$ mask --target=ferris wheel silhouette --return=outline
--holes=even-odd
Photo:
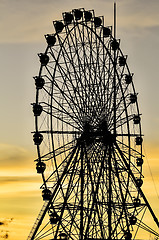
[[[37,147],[36,169],[38,174],[41,174],[43,183],[41,187],[44,203],[29,235],[27,240],[40,239],[73,239],[90,240],[123,239],[127,240],[136,239],[141,235],[145,240],[145,233],[148,232],[159,238],[159,234],[144,221],[144,215],[147,209],[158,228],[159,223],[157,218],[142,190],[143,178],[142,169],[144,158],[142,149],[143,137],[141,126],[141,115],[139,111],[138,100],[133,81],[133,73],[128,69],[127,58],[120,49],[120,40],[116,38],[116,5],[114,5],[114,36],[111,26],[104,27],[104,16],[96,17],[94,10],[86,10],[82,8],[63,13],[63,20],[53,22],[55,33],[45,35],[47,46],[45,52],[38,54],[41,66],[38,76],[34,77],[36,89],[36,99],[33,105],[33,111],[35,118],[35,130],[33,134],[34,143]]]

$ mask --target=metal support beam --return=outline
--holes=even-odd
[[[83,162],[83,146],[81,146],[81,169],[80,173],[81,183],[81,202],[80,217],[80,240],[83,240],[83,199],[84,183],[84,178],[83,169],[84,171]]]
[[[112,159],[111,145],[109,145],[109,154],[108,161],[109,171],[108,169],[109,180],[108,185],[109,183],[108,197],[109,195],[108,202],[108,235],[110,240],[112,239],[111,232],[112,234],[112,228],[111,223],[112,225],[111,219],[112,215],[112,211],[111,207],[112,208],[111,204],[112,200],[112,187],[111,183],[112,185],[111,177],[112,167],[112,163],[111,159]]]
[[[114,96],[114,102],[113,106],[114,105],[113,107],[114,109],[113,108],[114,112],[114,136],[116,139],[116,63],[117,65],[116,60],[116,50],[114,50],[114,75],[113,80]],[[116,4],[114,1],[114,38],[116,41]]]
[[[123,153],[120,149],[117,143],[115,141],[115,145],[117,149],[125,164],[135,184],[138,189],[140,194],[149,210],[157,226],[159,227],[159,222],[156,216],[149,203],[141,188],[142,187],[139,187],[136,179],[131,169],[130,170],[130,166],[127,162]]]
[[[40,226],[47,211],[50,205],[55,194],[58,189],[58,188],[66,173],[70,164],[75,153],[78,147],[78,143],[72,151],[72,153],[66,166],[62,174],[57,183],[57,185],[52,194],[51,198],[48,202],[46,206],[41,214],[39,221],[33,225],[33,228],[32,228],[30,233],[27,239],[28,240],[33,240]]]

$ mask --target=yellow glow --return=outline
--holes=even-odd
[[[83,7],[86,9],[95,9],[96,14],[105,15],[105,26],[112,25],[113,19],[113,1],[95,0],[88,0],[74,1],[70,0],[50,1],[30,1],[2,0],[0,3],[1,18],[0,25],[1,39],[0,37],[1,56],[0,60],[1,64],[1,96],[0,107],[1,111],[0,178],[0,221],[8,223],[0,226],[0,239],[4,239],[7,233],[10,240],[25,240],[43,204],[40,187],[42,182],[41,177],[36,173],[34,160],[36,157],[36,150],[29,149],[36,149],[32,145],[32,140],[30,132],[34,129],[33,124],[33,118],[29,104],[35,100],[35,87],[31,76],[38,74],[39,64],[38,58],[36,54],[45,50],[46,44],[44,38],[44,34],[55,32],[51,21],[63,18],[61,13],[76,8]],[[159,191],[159,142],[158,138],[159,134],[159,118],[158,105],[159,101],[158,94],[159,85],[158,76],[158,38],[159,34],[158,25],[159,19],[158,15],[159,9],[159,1],[147,1],[131,0],[129,1],[118,1],[117,8],[118,37],[129,46],[125,50],[124,54],[131,54],[134,60],[128,58],[128,62],[134,61],[134,65],[130,67],[135,73],[135,81],[139,88],[136,88],[142,103],[141,113],[146,112],[150,119],[145,128],[147,132],[153,130],[153,134],[145,143],[146,156],[144,159],[143,173],[145,177],[144,179],[143,190],[156,214],[159,218],[159,200],[155,190]],[[155,188],[149,169],[149,164],[151,169],[152,174],[155,184]],[[126,39],[122,38],[125,33]],[[152,219],[147,217],[148,222]]]
[[[17,240],[26,239],[37,216],[43,204],[40,187],[42,182],[41,180],[41,176],[36,173],[35,168],[33,161],[29,160],[28,155],[30,159],[30,157],[27,151],[24,151],[24,156],[26,160],[26,169],[25,165],[18,167],[18,165],[14,166],[12,170],[8,166],[3,166],[3,168],[0,172],[1,176],[0,189],[1,194],[0,199],[1,204],[0,207],[1,217],[2,215],[5,220],[13,218],[13,220],[6,225],[0,226],[1,238],[7,233],[11,240]],[[150,173],[145,158],[144,170],[145,174],[144,184],[142,188],[145,194],[150,202],[152,207],[156,213],[156,215],[159,215],[158,208],[158,200]],[[159,149],[153,146],[149,145],[147,153],[150,157],[149,158],[149,162],[151,166],[151,171],[153,172],[153,176],[155,183],[158,189],[159,184],[158,171],[158,161]],[[146,221],[151,223],[152,221],[151,217],[147,214]],[[5,148],[8,152],[8,149],[5,145]],[[29,169],[30,162],[31,164]]]

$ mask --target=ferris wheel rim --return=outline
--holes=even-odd
[[[72,27],[72,29],[67,33],[65,38],[61,46],[60,47],[60,51],[59,51],[57,59],[56,59],[58,63],[58,61],[62,50],[63,47],[64,49],[64,44],[67,39],[69,34],[70,34],[71,31],[73,31],[76,26],[80,24],[85,27],[90,29],[101,42],[102,42],[103,46],[106,50],[110,58],[112,63],[114,62],[112,58],[110,53],[107,48],[104,44],[100,37],[96,34],[96,32],[92,30],[89,26],[82,23],[78,23]],[[54,77],[56,72],[56,68],[58,64],[57,62],[56,64],[54,69],[54,73],[52,77],[53,79]],[[49,49],[49,48],[48,46],[45,52],[47,55],[47,53]],[[128,67],[127,62],[126,64],[127,68],[130,75],[130,71]],[[39,74],[41,77],[41,73],[43,66],[41,66],[40,74]],[[116,73],[118,77],[119,80],[121,78],[118,76],[118,72],[116,70]],[[119,49],[119,50],[123,57],[123,54],[120,48]],[[134,86],[132,81],[132,85],[135,93],[135,91]],[[130,143],[130,134],[128,134],[129,141]],[[52,141],[53,143],[53,136],[51,133]],[[58,36],[58,33],[56,33],[55,36]],[[112,36],[111,34],[111,38],[114,39]],[[122,90],[122,86],[120,83],[121,88]],[[128,116],[127,118],[127,123],[128,121]],[[65,27],[67,27],[66,25]],[[137,102],[136,103],[137,105]],[[139,112],[138,113],[139,115]]]
[[[58,56],[56,60],[57,61],[55,65],[54,72],[54,73],[52,76],[52,78],[54,78],[56,73],[56,70],[62,49],[64,46],[65,42],[67,39],[68,35],[76,26],[80,24],[83,26],[85,24],[78,22],[74,26],[66,35],[65,39],[60,47],[60,51],[58,52]],[[50,130],[47,132],[51,135],[53,151],[52,150],[53,154],[55,150],[54,145],[53,135],[56,134],[56,131],[53,131],[53,127],[51,127],[50,126]],[[38,122],[38,116],[36,116],[35,119],[36,130],[35,133],[37,132],[42,133],[42,131],[39,131]],[[118,79],[121,91],[122,90],[123,90],[121,82],[119,80],[120,78],[118,74],[118,72],[116,69],[116,75]],[[37,145],[37,148],[39,159],[42,159],[42,156],[40,152],[40,147],[41,146]],[[107,48],[106,47],[103,42],[102,43],[103,47],[104,47],[109,54],[108,54],[111,59],[112,65],[113,63],[113,59],[110,57],[111,55]],[[129,151],[130,151],[130,138],[132,137],[129,130],[127,136],[129,140],[129,145],[128,143]],[[37,90],[36,99],[36,104],[40,103],[39,102],[39,90]],[[138,102],[137,100],[135,103],[137,114],[140,115],[139,111]],[[39,73],[39,77],[43,77],[42,71],[44,66],[41,65],[40,71]],[[128,112],[127,114],[126,121],[128,126],[127,128],[129,129],[129,121],[131,120],[128,118],[129,116]],[[141,132],[141,123],[139,123],[139,134],[136,135],[139,135],[141,138],[142,133]],[[131,85],[133,89],[133,93],[136,94],[134,85],[132,80]],[[129,74],[131,74],[127,62],[125,64]],[[51,47],[48,46],[46,49],[45,54],[47,54],[49,50],[49,47],[51,50]],[[101,38],[95,33],[97,32],[93,32],[97,38],[101,40],[102,41]],[[119,46],[119,51],[122,56],[124,56],[120,48]],[[51,126],[52,126],[52,112],[50,115],[51,122]],[[127,109],[125,100],[124,98],[125,109],[126,107],[126,111],[127,113]],[[75,132],[71,131],[73,132],[70,131],[70,134],[74,134]],[[44,183],[48,181],[44,180],[45,177],[43,176]],[[142,155],[142,146],[141,148],[141,157]],[[85,27],[89,27],[86,23]],[[59,35],[57,34],[59,33],[55,33],[55,36]],[[129,160],[129,168],[130,166],[130,158]],[[53,90],[52,90],[51,95],[53,95]],[[64,134],[64,131],[62,131],[60,132]],[[54,85],[52,83],[52,89]],[[53,101],[53,98],[51,98],[51,101]],[[68,27],[67,25],[63,27]],[[110,38],[114,39],[112,36]],[[128,178],[130,177],[130,173],[128,176],[129,176]],[[127,188],[127,192],[128,192],[128,186]],[[125,196],[125,200],[126,198],[127,194]],[[135,208],[134,212],[136,210],[136,206]],[[124,93],[122,93],[123,95],[124,97]],[[63,137],[63,141],[64,143],[64,139]],[[142,168],[141,166],[141,170],[142,172]],[[91,31],[93,31],[92,28]],[[52,107],[52,102],[51,105]],[[56,170],[57,172],[57,167]],[[78,132],[77,134],[79,134]],[[130,152],[129,153],[130,156]],[[102,26],[103,28],[103,25]],[[125,135],[126,137],[126,134]]]
[[[60,53],[62,50],[64,43],[68,37],[68,33],[64,40],[61,47],[60,46],[60,50],[58,54],[57,63],[58,61],[60,54]],[[96,36],[97,37],[99,38],[106,50],[109,54],[110,57],[110,54],[108,50],[101,39],[96,33],[97,32],[93,32]],[[137,109],[138,115],[140,115],[139,112],[138,103],[136,102]],[[57,64],[55,66],[53,77],[53,79],[56,71]],[[132,81],[132,86],[135,94],[135,90],[133,82]],[[73,25],[75,26],[68,32],[70,33],[77,25]],[[128,71],[130,75],[130,71],[126,62],[126,66],[128,70]],[[42,67],[44,66],[41,66],[40,74],[39,75],[41,76]],[[139,124],[140,126],[140,137],[141,135],[141,124]],[[45,52],[46,54],[49,48],[48,46]],[[122,54],[123,57],[123,54],[121,50],[122,49],[119,49],[121,54]],[[118,77],[119,80],[118,72],[116,70],[116,73]],[[85,26],[82,22],[82,25],[86,27],[88,27],[86,24]],[[113,59],[111,58],[112,63],[113,63]],[[54,35],[58,35],[57,33]],[[127,117],[127,121],[128,123],[128,119]],[[113,38],[112,35],[111,38]],[[81,24],[81,23],[77,23],[80,24]],[[122,90],[122,85],[121,88]],[[91,30],[92,32],[92,29]]]

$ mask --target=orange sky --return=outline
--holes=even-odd
[[[95,9],[96,15],[105,15],[105,25],[112,25],[113,19],[113,1],[95,0],[81,0],[80,2],[73,0],[61,0],[57,1],[53,0],[39,0],[32,1],[2,0],[0,3],[0,14],[1,18],[0,25],[1,38],[0,39],[0,49],[1,83],[0,94],[1,98],[0,105],[1,113],[0,158],[0,214],[0,239],[8,238],[14,240],[26,239],[33,223],[42,205],[41,191],[39,189],[41,182],[40,176],[37,176],[33,160],[36,158],[36,150],[32,142],[32,136],[30,132],[34,130],[34,120],[30,104],[35,100],[35,89],[32,77],[37,74],[40,66],[38,60],[37,53],[44,51],[46,46],[44,34],[53,32],[52,21],[61,18],[61,13],[75,8],[84,7],[87,9]],[[131,71],[135,73],[134,79],[137,93],[139,91],[139,100],[140,112],[144,115],[142,116],[145,152],[144,175],[145,177],[143,189],[158,217],[159,217],[158,199],[159,189],[159,109],[158,105],[159,101],[158,59],[159,53],[159,4],[158,0],[154,0],[150,1],[146,0],[122,0],[118,2],[118,27],[117,34],[121,39],[121,47],[123,52],[128,55],[128,63]],[[149,169],[149,164],[153,177],[153,181]]]

